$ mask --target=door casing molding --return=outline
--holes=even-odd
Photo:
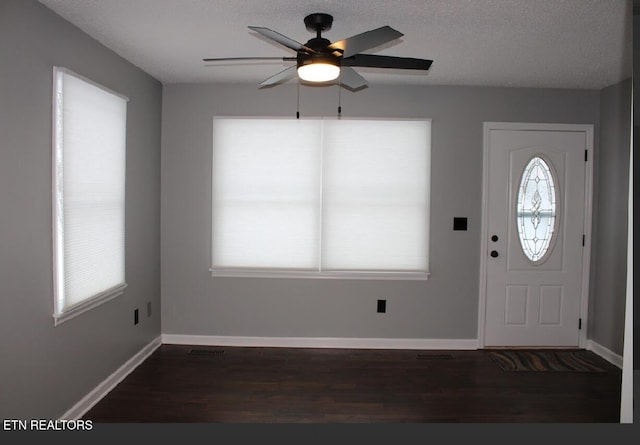
[[[579,347],[584,349],[587,345],[588,313],[592,235],[593,172],[593,164],[594,154],[593,145],[594,125],[590,124],[520,123],[516,122],[483,122],[483,172],[480,265],[478,318],[478,346],[481,350],[485,346],[486,298],[487,274],[488,231],[488,203],[489,177],[488,171],[489,155],[489,134],[491,130],[500,130],[559,131],[585,132],[587,156],[585,175],[585,206],[584,223],[585,242],[583,250],[580,314],[582,325],[579,335]]]

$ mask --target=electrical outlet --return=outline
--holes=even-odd
[[[136,308],[134,311],[134,325],[137,325],[139,322],[139,309]]]
[[[152,304],[149,300],[149,302],[147,302],[147,317],[150,317],[152,314]]]
[[[386,311],[386,300],[377,300],[377,312],[380,313],[385,313]]]

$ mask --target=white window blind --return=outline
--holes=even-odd
[[[425,278],[428,271],[430,138],[430,120],[359,120],[216,118],[214,122],[212,197],[212,274],[217,275],[331,276]]]
[[[429,163],[428,139],[429,135],[427,121],[384,121],[340,120],[324,122],[323,179],[323,245],[322,266],[324,270],[408,271],[427,271],[427,249],[428,229],[427,208],[429,196],[427,174]]]
[[[213,185],[213,268],[270,268],[312,270],[317,268],[318,244],[321,127],[318,122],[269,119],[216,119],[214,136]]]
[[[54,68],[54,242],[55,320],[59,323],[121,293],[125,286],[124,265],[124,241],[126,126],[126,99],[63,68]]]

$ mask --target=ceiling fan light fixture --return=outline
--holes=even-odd
[[[315,62],[308,64],[302,65],[297,68],[298,75],[302,80],[310,82],[326,82],[334,80],[340,75],[340,67],[335,64],[324,62]]]

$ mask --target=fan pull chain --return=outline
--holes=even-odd
[[[299,109],[300,101],[300,83],[298,80],[297,85],[297,104],[296,119],[299,119],[300,115]]]
[[[341,119],[341,114],[342,110],[341,103],[341,83],[342,82],[338,81],[338,103],[338,119]]]

